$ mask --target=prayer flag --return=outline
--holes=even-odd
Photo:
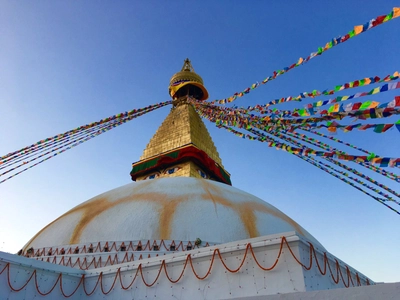
[[[400,7],[397,7],[393,8],[393,18],[395,18],[400,16]]]
[[[361,110],[365,110],[366,109],[370,107],[368,106],[370,106],[372,102],[371,101],[367,101],[363,103],[362,104],[359,109]]]
[[[394,125],[392,124],[379,124],[375,125],[375,127],[374,132],[378,133],[382,133],[386,131],[392,127]]]
[[[399,131],[400,133],[400,118],[395,124],[396,127]]]
[[[380,102],[372,101],[369,107],[370,108],[374,108],[378,107],[379,103]]]
[[[400,106],[400,96],[396,96],[394,100],[393,100],[387,104],[387,107],[392,108]]]

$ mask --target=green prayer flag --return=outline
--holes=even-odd
[[[382,132],[384,128],[385,124],[377,124],[376,126],[375,124],[374,132],[378,133],[382,133]]]
[[[393,11],[392,13],[387,15],[384,19],[383,22],[385,22],[391,20],[393,16]]]
[[[365,110],[366,109],[370,106],[372,102],[371,101],[367,101],[363,103],[359,109],[361,110]]]
[[[368,161],[372,160],[375,156],[376,158],[376,155],[375,154],[371,152],[367,158]]]

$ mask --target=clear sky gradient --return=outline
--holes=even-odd
[[[43,139],[121,112],[168,100],[168,86],[170,77],[181,68],[185,57],[190,58],[196,72],[202,76],[211,100],[224,98],[242,90],[315,51],[332,39],[377,16],[388,14],[400,2],[391,0],[379,1],[291,1],[17,1],[0,1],[0,156],[22,148]],[[251,193],[274,205],[299,223],[318,239],[330,252],[375,281],[400,282],[400,264],[398,260],[400,216],[357,190],[290,154],[270,148],[265,143],[243,140],[205,121],[235,187]],[[110,131],[38,166],[0,185],[0,250],[16,253],[39,230],[69,209],[101,193],[130,182],[131,163],[138,160],[147,143],[171,108],[165,107]],[[394,19],[333,48],[322,55],[257,89],[234,103],[239,106],[263,104],[280,97],[295,96],[301,92],[327,89],[346,82],[373,76],[383,77],[400,70],[400,19]],[[338,132],[336,137],[383,156],[400,157],[400,132],[393,128],[382,135],[369,131]],[[399,92],[387,92],[360,100],[391,101]],[[381,176],[366,173],[399,192],[398,184]],[[341,92],[336,95],[350,95],[362,91],[369,91],[377,84]],[[309,100],[276,108],[300,107],[316,100]],[[390,117],[383,122],[394,123],[399,117]],[[358,151],[348,148],[348,152],[360,155]]]

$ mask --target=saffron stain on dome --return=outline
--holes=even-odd
[[[102,213],[113,207],[124,203],[133,202],[153,202],[159,204],[159,230],[161,239],[169,239],[171,231],[171,225],[176,207],[183,201],[187,200],[187,197],[175,197],[172,199],[167,195],[162,193],[150,192],[151,193],[136,194],[121,198],[116,201],[111,202],[104,198],[97,199],[85,207],[83,218],[77,224],[71,237],[70,243],[72,244],[79,243],[83,231],[90,223],[93,219]],[[73,211],[67,212],[72,213]]]
[[[278,210],[271,209],[268,207],[257,202],[252,201],[246,202],[237,203],[231,202],[227,199],[217,195],[223,194],[219,187],[215,185],[211,185],[207,182],[203,182],[204,189],[208,191],[208,194],[212,201],[222,205],[233,209],[237,212],[241,219],[243,223],[250,238],[259,236],[259,234],[256,223],[256,215],[253,213],[256,211],[261,212],[272,215],[290,224],[300,234],[304,235],[303,229],[292,219],[283,213]],[[209,198],[205,197],[204,200],[210,200]]]
[[[257,228],[256,216],[255,216],[253,208],[247,203],[242,203],[236,206],[235,205],[235,209],[238,213],[242,222],[245,226],[246,230],[249,235],[250,238],[257,237],[259,236],[259,232]]]
[[[174,199],[166,199],[162,205],[159,210],[160,216],[159,222],[159,226],[160,238],[163,239],[171,239],[170,234],[171,236],[171,227],[174,215],[176,211],[176,209],[180,203],[186,200],[189,200],[187,196],[183,197],[174,197]]]
[[[208,197],[203,195],[203,200],[211,200],[215,203],[228,207],[234,210],[239,216],[250,238],[259,236],[259,234],[256,223],[256,217],[252,208],[248,205],[246,205],[250,203],[235,203],[231,201],[224,197],[218,196],[224,193],[217,186],[208,184],[206,181],[202,182],[203,188],[207,191]]]

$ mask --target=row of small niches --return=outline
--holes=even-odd
[[[127,251],[127,247],[122,245],[118,251],[124,252]],[[159,251],[159,247],[158,245],[154,245],[151,250],[155,251]],[[173,245],[171,245],[169,249],[169,251],[176,251],[176,247]],[[80,253],[80,249],[78,248],[76,248],[73,252],[72,254],[78,254]],[[135,250],[132,251],[142,251],[142,246],[138,245]],[[87,253],[94,253],[93,247],[89,247]],[[102,251],[99,252],[109,252],[109,248],[108,247],[104,247]],[[186,247],[186,251],[189,251],[193,249],[191,245],[189,245]],[[65,250],[61,250],[60,253],[60,255],[65,255],[66,253],[66,251]],[[53,255],[52,251],[47,252],[47,256],[51,256]],[[35,256],[39,257],[42,255],[38,254]]]

